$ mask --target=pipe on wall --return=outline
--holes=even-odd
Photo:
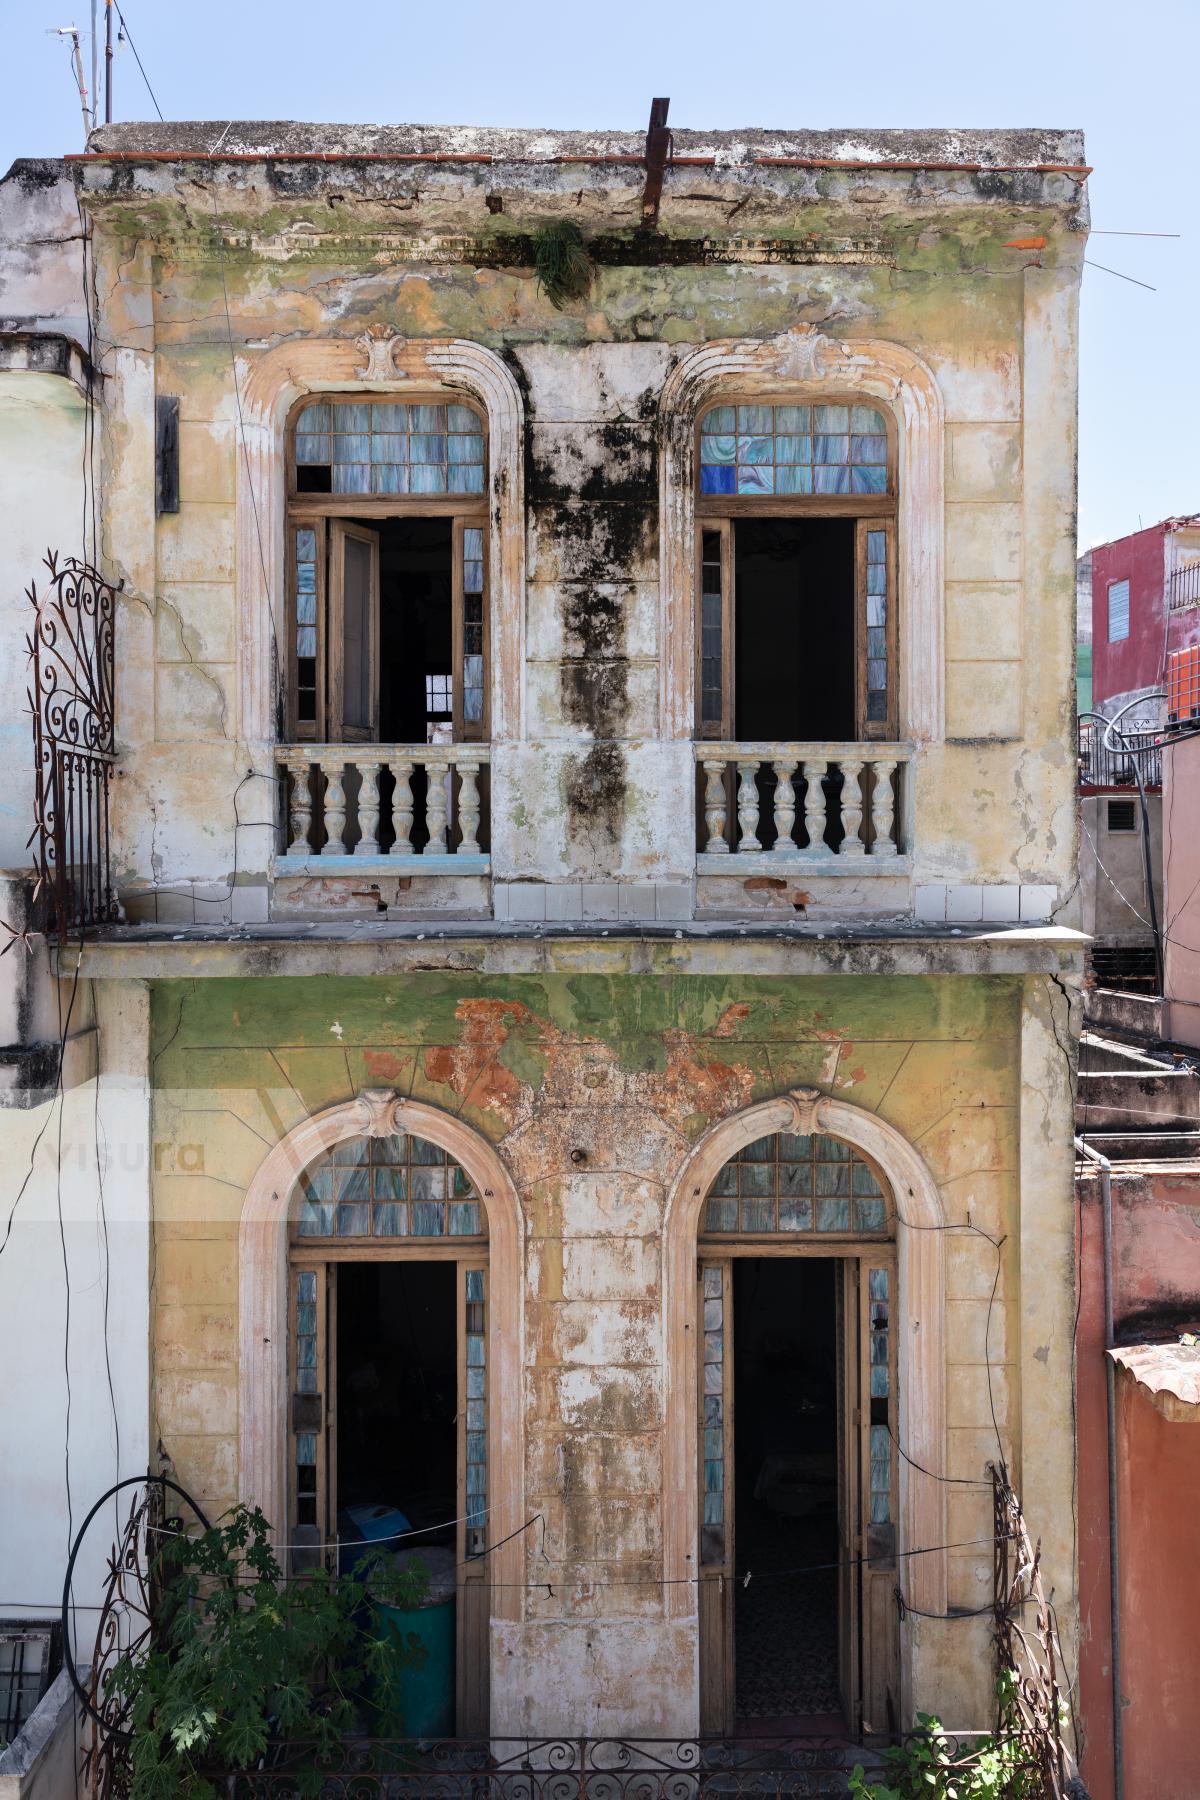
[[[1113,1286],[1113,1235],[1111,1162],[1077,1135],[1074,1140],[1075,1153],[1097,1166],[1100,1180],[1102,1211],[1104,1335],[1105,1349],[1109,1562],[1109,1589],[1111,1653],[1114,1800],[1124,1800],[1123,1718],[1120,1636],[1121,1610],[1115,1403],[1116,1367],[1110,1354],[1115,1342]]]

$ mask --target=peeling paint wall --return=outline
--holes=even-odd
[[[278,479],[252,516],[238,517],[239,399],[263,355],[304,336],[350,341],[370,327],[414,339],[461,338],[490,346],[506,360],[525,397],[528,564],[524,601],[526,729],[493,772],[493,874],[500,880],[690,882],[695,852],[691,748],[665,739],[659,713],[662,607],[691,601],[658,591],[658,395],[681,353],[704,342],[815,326],[839,342],[878,338],[912,347],[934,372],[944,411],[944,733],[919,749],[912,823],[915,865],[907,888],[846,894],[847,910],[908,911],[920,883],[1044,884],[1064,900],[1074,885],[1074,760],[1070,742],[1074,485],[1075,299],[1087,209],[1078,177],[1032,172],[857,173],[744,165],[740,139],[730,167],[669,173],[659,235],[621,236],[640,189],[640,172],[614,167],[325,164],[85,163],[77,175],[95,234],[99,332],[108,349],[103,454],[103,545],[107,569],[126,578],[118,714],[124,769],[115,818],[120,884],[141,917],[228,916],[231,884],[263,891],[276,808],[268,745],[252,739],[245,717],[246,620],[237,617],[238,558],[266,557],[269,588],[279,595]],[[557,313],[531,272],[533,231],[560,215],[580,223],[596,264],[589,294]],[[154,394],[180,397],[181,510],[155,520],[153,506]],[[518,622],[493,614],[493,640]]]
[[[1006,1456],[1022,1467],[1020,1308],[1023,1251],[1017,1246],[1022,983],[1000,978],[677,979],[654,984],[600,976],[488,979],[427,974],[403,982],[328,981],[314,1006],[312,985],[280,976],[268,982],[207,981],[158,987],[155,997],[154,1419],[183,1481],[214,1509],[234,1499],[237,1479],[238,1227],[245,1190],[270,1145],[307,1116],[369,1087],[388,1087],[456,1114],[496,1145],[519,1193],[525,1228],[525,1507],[546,1516],[546,1540],[528,1545],[528,1579],[552,1585],[529,1593],[522,1620],[497,1623],[492,1666],[496,1729],[558,1729],[566,1691],[577,1730],[682,1730],[695,1721],[695,1621],[667,1620],[661,1603],[663,1410],[662,1231],[665,1195],[701,1132],[751,1102],[808,1083],[888,1119],[918,1148],[939,1182],[947,1217],[1004,1240],[996,1299],[997,1251],[974,1232],[953,1233],[946,1249],[947,1474],[980,1480],[995,1452],[985,1361]],[[926,1621],[914,1649],[916,1702],[955,1716],[986,1713],[990,1679],[983,1635],[968,1621],[940,1628]],[[987,1604],[991,1581],[988,1491],[955,1489],[948,1514],[953,1541],[986,1540],[950,1556],[950,1605],[966,1609]],[[1055,1337],[1054,1380],[1069,1372],[1069,1329]],[[1069,1461],[1069,1444],[1038,1441],[1036,1455]],[[1064,1070],[1051,1106],[1063,1111],[1069,1098]],[[637,1584],[587,1587],[585,1576]]]

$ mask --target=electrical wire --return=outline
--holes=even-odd
[[[129,43],[134,55],[139,70],[160,122],[164,121],[164,116],[145,70],[128,26],[119,6],[115,6],[121,29]]]

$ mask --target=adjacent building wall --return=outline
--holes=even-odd
[[[1195,829],[1195,796],[1200,775],[1200,738],[1193,738],[1163,747],[1164,981],[1166,1000],[1163,1034],[1170,1042],[1200,1046],[1200,839]]]
[[[1188,1673],[1200,1594],[1196,1549],[1196,1494],[1200,1491],[1200,1425],[1196,1410],[1176,1406],[1172,1418],[1160,1411],[1154,1397],[1121,1369],[1117,1375],[1117,1455],[1122,1617],[1122,1680],[1126,1800],[1151,1800],[1190,1793],[1195,1781],[1195,1711]],[[1099,1180],[1085,1164],[1080,1176],[1080,1307],[1077,1338],[1079,1549],[1080,1571],[1080,1712],[1084,1743],[1083,1774],[1092,1800],[1113,1800],[1110,1604],[1102,1239]],[[1119,1343],[1169,1338],[1200,1324],[1200,1169],[1193,1163],[1119,1165],[1113,1175],[1114,1309]]]

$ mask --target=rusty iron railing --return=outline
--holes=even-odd
[[[50,580],[39,593],[36,582],[26,591],[35,619],[27,640],[32,679],[28,698],[33,721],[35,768],[35,818],[32,836],[38,878],[35,891],[48,927],[61,941],[118,917],[110,870],[110,795],[115,758],[114,639],[117,588],[107,583],[93,567],[73,557],[61,562],[52,550],[45,558]]]

